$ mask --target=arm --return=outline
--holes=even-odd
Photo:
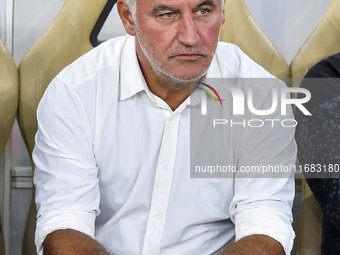
[[[36,190],[37,221],[35,239],[38,254],[43,255],[43,242],[46,236],[59,229],[73,229],[94,238],[95,219],[99,212],[100,195],[98,183],[98,171],[93,149],[91,131],[86,116],[77,95],[62,82],[56,78],[49,86],[39,105],[37,114],[38,122],[38,131],[36,136],[33,157],[35,163],[34,182]],[[58,252],[62,246],[58,245],[50,247],[58,247]],[[73,246],[65,246],[65,251]],[[70,238],[70,242],[78,243]]]
[[[270,237],[265,235],[252,235],[243,238],[238,241],[226,249],[221,255],[256,255],[260,254],[265,255],[285,255],[282,245],[278,242]]]
[[[105,250],[103,246],[94,239],[85,234],[74,230],[68,229],[64,229],[62,230],[58,230],[51,233],[47,236],[43,244],[44,255],[60,255],[66,253],[70,255],[74,254],[74,255],[78,254],[87,255],[109,255],[109,253]]]
[[[294,232],[292,228],[292,214],[291,209],[295,192],[294,185],[294,175],[293,168],[296,158],[296,145],[294,139],[294,127],[285,127],[281,124],[272,126],[268,124],[260,128],[249,128],[244,137],[244,148],[240,154],[238,162],[238,166],[240,170],[245,166],[256,166],[260,168],[266,166],[269,170],[269,166],[279,170],[264,174],[260,172],[249,173],[240,171],[235,174],[234,195],[230,208],[231,219],[235,225],[235,229],[236,243],[225,252],[244,254],[282,254],[282,246],[284,249],[285,254],[290,254],[293,244],[294,236]],[[272,96],[265,93],[267,82],[275,82],[275,80],[269,81],[261,80],[264,87],[264,91],[258,90],[254,90],[254,97],[259,99],[256,103],[255,109],[269,109],[272,104],[271,100]],[[263,116],[257,116],[249,113],[246,119],[275,119],[280,124],[282,120],[294,118],[289,104],[287,107],[287,115],[281,115],[281,107],[278,107],[272,114]],[[273,83],[280,89],[282,83]],[[263,253],[258,252],[256,249],[263,249]],[[264,102],[261,106],[258,102]],[[264,99],[260,100],[262,96]]]

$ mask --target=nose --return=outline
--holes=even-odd
[[[181,21],[183,21],[178,23],[179,27],[178,40],[182,43],[188,46],[193,46],[197,44],[199,40],[198,29],[192,14],[190,15],[183,15]]]

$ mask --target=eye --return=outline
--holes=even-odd
[[[172,18],[176,15],[174,14],[176,13],[170,12],[160,15],[166,18]]]
[[[209,11],[206,9],[202,9],[198,11],[199,13],[203,15],[207,13]]]
[[[207,14],[208,12],[208,10],[206,9],[200,9],[198,12],[198,14],[203,15]]]

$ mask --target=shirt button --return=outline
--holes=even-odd
[[[161,217],[159,213],[155,213],[154,216],[154,218],[158,220],[158,219],[162,218]]]
[[[168,170],[168,169],[167,165],[163,165],[162,170],[164,171],[162,172],[167,172]]]

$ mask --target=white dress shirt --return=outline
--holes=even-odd
[[[42,243],[47,234],[55,230],[69,228],[83,232],[96,239],[109,251],[119,255],[150,255],[199,254],[206,255],[214,253],[236,236],[236,240],[252,234],[264,234],[272,237],[283,245],[285,252],[289,254],[293,244],[294,234],[291,225],[292,219],[291,208],[294,195],[294,182],[292,178],[267,179],[221,178],[190,178],[190,107],[201,107],[187,99],[174,111],[162,100],[149,90],[139,66],[135,50],[135,37],[126,36],[108,41],[89,52],[64,69],[49,85],[39,105],[37,114],[38,130],[33,157],[35,164],[34,182],[36,187],[37,227],[35,237],[38,253],[42,255]],[[273,134],[276,143],[270,143],[266,137],[267,129],[249,136],[247,129],[234,129],[229,146],[233,150],[234,143],[238,143],[239,159],[253,163],[259,160],[275,163],[279,160],[283,165],[294,164],[296,153],[293,128],[287,128]],[[265,70],[254,62],[232,44],[220,43],[206,77],[272,77]],[[204,92],[196,90],[193,95],[199,95]],[[230,156],[231,165],[238,165]],[[264,145],[252,148],[256,143]],[[225,102],[230,108],[233,103]],[[238,142],[242,136],[244,142]]]

